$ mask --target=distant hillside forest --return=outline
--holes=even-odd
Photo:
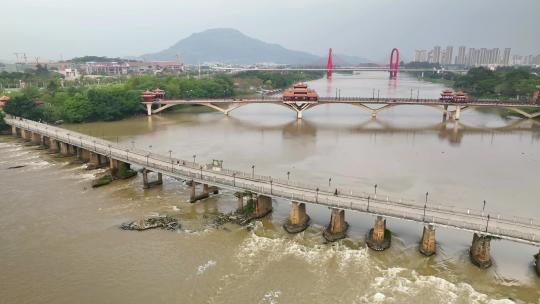
[[[44,79],[46,87],[41,89],[31,86],[8,94],[11,98],[3,108],[6,113],[31,119],[51,122],[62,121],[74,123],[117,120],[141,113],[140,96],[142,90],[160,88],[165,90],[168,98],[184,98],[188,99],[205,98],[224,98],[247,93],[244,89],[238,87],[238,84],[248,79],[250,83],[256,83],[262,87],[270,89],[284,88],[298,81],[303,81],[322,77],[323,73],[281,72],[243,72],[235,75],[216,74],[208,78],[198,79],[182,76],[133,76],[124,78],[122,83],[89,86],[73,85],[62,87],[59,78],[50,74],[50,77]],[[36,100],[43,101],[36,104]]]
[[[465,92],[470,96],[477,98],[502,98],[526,100],[530,99],[534,91],[540,84],[540,69],[536,69],[525,67],[516,68],[512,67],[503,67],[492,70],[482,67],[470,69],[467,73],[463,75],[447,71],[439,73],[435,72],[424,72],[424,78],[428,80],[443,80],[457,90],[461,90]],[[420,72],[414,72],[420,78]]]

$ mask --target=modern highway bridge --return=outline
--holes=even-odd
[[[386,229],[385,216],[425,224],[419,250],[426,255],[435,254],[435,226],[445,227],[473,232],[474,236],[470,251],[471,261],[479,267],[487,267],[491,266],[490,247],[490,238],[499,238],[522,243],[540,246],[540,219],[490,212],[468,208],[456,207],[428,202],[420,204],[407,200],[391,198],[380,194],[373,195],[348,189],[335,190],[325,187],[300,183],[267,176],[256,175],[254,171],[246,172],[222,168],[221,166],[206,165],[189,160],[184,160],[129,147],[57,127],[23,119],[9,117],[5,120],[12,128],[13,134],[33,143],[47,146],[51,150],[66,156],[75,155],[94,166],[105,165],[110,166],[111,172],[118,172],[120,168],[132,165],[142,167],[144,185],[149,187],[148,172],[158,172],[158,183],[164,174],[175,179],[191,181],[191,201],[195,201],[199,197],[207,197],[211,189],[227,189],[239,193],[239,204],[242,208],[244,195],[254,198],[252,216],[256,218],[264,216],[272,211],[272,199],[281,199],[291,201],[292,205],[288,227],[301,228],[308,225],[309,219],[306,213],[306,203],[326,206],[331,209],[330,222],[323,235],[329,240],[334,240],[344,237],[348,226],[345,220],[345,210],[371,214],[376,216],[375,224],[365,238],[369,247],[376,250],[383,250],[389,246],[391,238]],[[196,195],[196,184],[203,184],[203,195]]]
[[[142,102],[146,109],[147,115],[151,115],[156,114],[166,109],[176,105],[200,105],[209,107],[219,111],[226,115],[238,108],[244,106],[251,104],[269,104],[282,106],[297,113],[298,120],[302,118],[305,111],[320,105],[345,104],[356,106],[371,112],[372,117],[376,117],[378,113],[397,106],[427,106],[441,111],[447,117],[459,120],[462,112],[469,109],[485,107],[494,108],[502,108],[510,110],[526,118],[530,118],[540,117],[540,104],[513,100],[503,100],[487,99],[469,100],[466,102],[450,102],[437,99],[413,98],[399,98],[387,97],[383,98],[373,97],[323,97],[316,101],[283,101],[281,97],[267,97],[264,96],[256,98],[214,99],[178,99],[174,100],[160,99],[150,102]],[[528,113],[523,109],[534,109],[534,113]]]

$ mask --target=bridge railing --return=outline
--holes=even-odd
[[[379,194],[378,198],[363,192],[356,192],[340,188],[339,195],[335,196],[331,189],[300,183],[295,181],[273,178],[269,176],[254,175],[243,172],[227,169],[215,171],[197,163],[161,155],[138,149],[128,148],[103,140],[76,132],[25,120],[12,120],[11,123],[42,134],[107,156],[111,156],[117,159],[129,161],[129,154],[136,155],[146,158],[146,163],[139,163],[139,165],[153,167],[166,172],[179,173],[184,176],[206,180],[214,183],[218,181],[222,184],[248,189],[259,193],[279,196],[293,200],[299,200],[331,206],[341,206],[362,211],[362,207],[367,209],[368,200],[372,202],[369,212],[375,212],[384,207],[405,207],[416,212],[404,214],[393,214],[390,208],[387,214],[418,221],[422,219],[418,215],[424,211],[424,205],[409,200],[395,199]],[[481,210],[431,203],[425,205],[427,218],[433,213],[441,213],[456,214],[481,221],[487,221],[487,213]],[[540,227],[539,221],[535,219],[515,216],[504,216],[492,212],[492,222],[519,224],[524,227]],[[440,224],[453,225],[449,218],[441,218],[437,220],[433,215],[431,220]],[[256,187],[251,184],[253,181],[266,184],[261,187]],[[224,178],[208,177],[208,173],[220,175]],[[279,186],[288,191],[274,190],[273,186]],[[185,170],[185,168],[199,171],[202,175]],[[512,235],[519,235],[519,231],[513,231]],[[470,229],[474,226],[470,224],[465,228]]]

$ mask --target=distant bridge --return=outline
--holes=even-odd
[[[156,114],[166,109],[176,105],[200,105],[209,107],[219,111],[226,115],[240,107],[251,104],[271,104],[285,107],[296,112],[298,120],[302,118],[305,111],[320,105],[329,104],[347,104],[357,106],[371,112],[372,117],[376,117],[378,113],[400,105],[428,106],[441,111],[449,118],[460,120],[461,112],[470,109],[483,107],[502,108],[510,110],[524,117],[531,119],[540,116],[540,104],[510,100],[483,99],[469,100],[466,102],[455,102],[441,101],[440,99],[410,98],[401,98],[355,97],[323,97],[316,101],[284,101],[279,97],[267,97],[263,96],[259,98],[215,99],[200,99],[184,100],[180,99],[176,100],[159,99],[152,102],[142,102],[146,108],[147,115],[151,115]],[[529,113],[522,109],[533,109],[537,112]]]

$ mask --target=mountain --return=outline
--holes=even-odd
[[[179,56],[184,63],[193,64],[205,62],[220,62],[234,64],[271,63],[288,64],[309,64],[318,61],[320,57],[309,53],[298,51],[289,50],[277,44],[271,44],[249,37],[234,29],[224,28],[218,28],[196,33],[178,42],[166,50],[141,56],[148,60],[174,60]]]

